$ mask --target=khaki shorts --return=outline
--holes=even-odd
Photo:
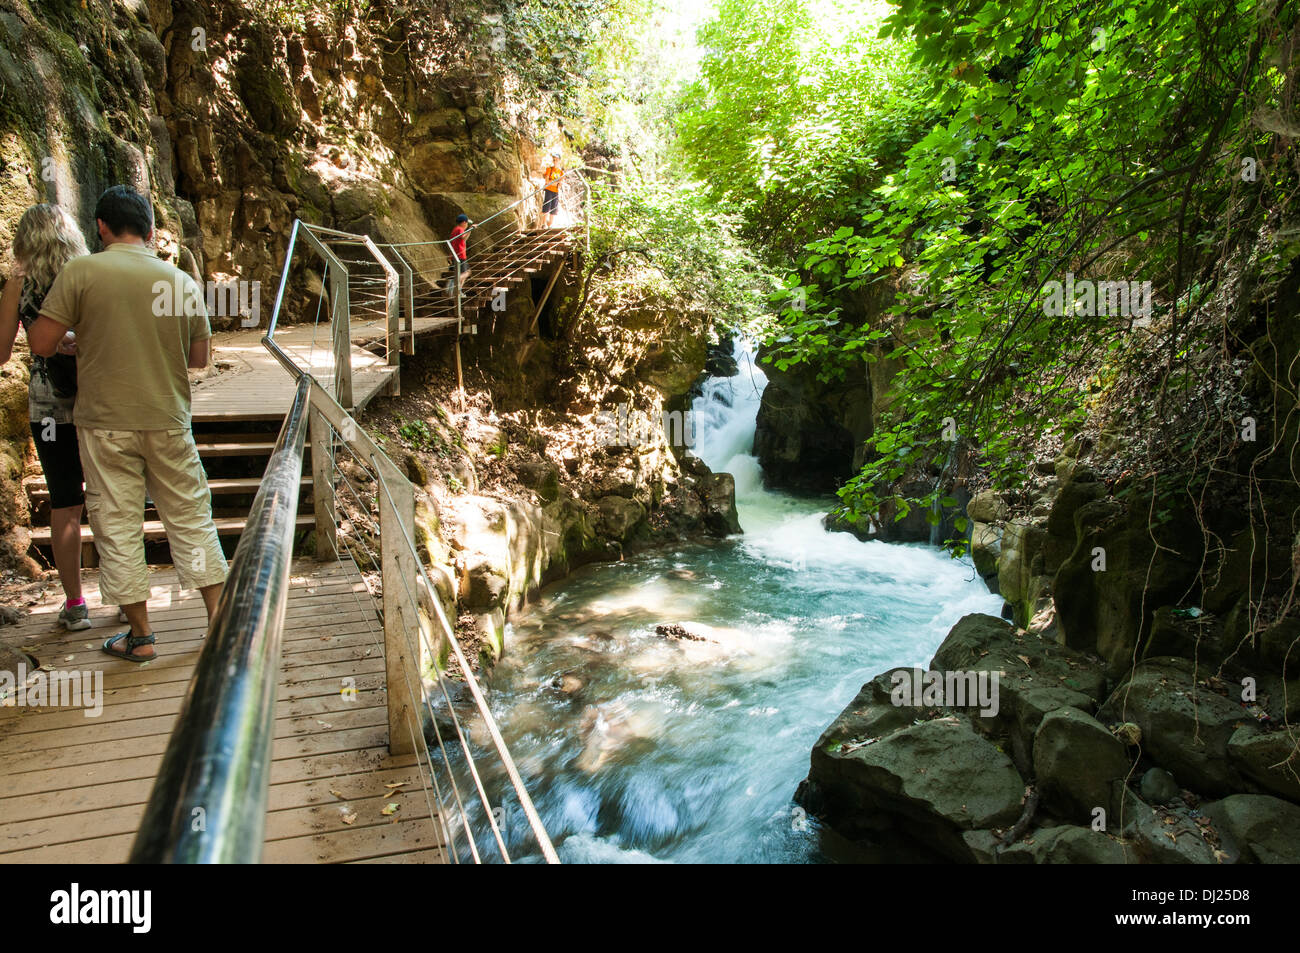
[[[144,546],[143,519],[146,492],[155,504],[164,526],[182,588],[198,588],[223,582],[227,575],[227,565],[212,515],[211,496],[191,429],[136,431],[77,428],[85,480],[85,504],[100,560],[100,593],[103,604],[131,604],[148,600],[150,589]]]

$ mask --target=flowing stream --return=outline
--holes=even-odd
[[[694,406],[697,454],[713,469],[734,474],[743,536],[588,568],[550,589],[513,624],[506,655],[490,677],[492,710],[562,859],[569,862],[812,862],[839,857],[834,839],[793,804],[793,792],[808,770],[811,745],[867,680],[894,665],[926,664],[952,624],[969,611],[997,614],[1002,601],[989,593],[968,564],[927,546],[862,542],[847,534],[826,532],[820,521],[829,503],[765,490],[752,448],[755,416],[766,379],[745,348],[738,346],[739,376],[709,379]],[[707,641],[665,639],[655,628],[673,622]]]

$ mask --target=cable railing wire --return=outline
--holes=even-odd
[[[422,730],[416,732],[409,722],[415,713],[407,708],[408,730],[412,732],[417,764],[428,764],[429,781],[422,780],[426,792],[432,787],[439,809],[437,823],[442,827],[449,854],[456,856],[454,829],[463,827],[467,846],[473,861],[482,862],[457,778],[452,748],[472,780],[477,800],[483,807],[483,821],[504,860],[510,863],[510,856],[471,745],[443,676],[437,672],[435,693],[425,692],[423,684],[416,685],[404,667],[403,675],[410,699],[419,699],[427,713],[447,782],[446,797],[439,786],[432,753]],[[383,577],[385,591],[396,584],[407,596],[407,604],[416,607],[415,625],[403,627],[400,636],[406,642],[411,658],[419,659],[422,644],[436,661],[440,656],[440,647],[420,622],[421,608],[436,623],[459,668],[501,765],[527,819],[532,833],[544,859],[554,864],[558,858],[501,735],[465,654],[444,611],[436,590],[420,557],[410,527],[399,519],[397,539],[387,538],[383,545],[395,545],[404,549],[416,568],[418,574],[410,581],[400,572],[397,581]],[[400,245],[377,246],[364,237],[295,221],[269,326],[263,342],[284,368],[301,382],[312,380],[311,363],[305,369],[275,342],[275,331],[282,308],[294,251],[300,234],[306,234],[311,245],[325,257],[327,274],[332,265],[342,273],[349,296],[349,311],[345,315],[331,292],[329,324],[335,335],[339,333],[338,322],[348,321],[349,345],[353,307],[351,291],[354,278],[344,260],[333,251],[334,245],[364,246],[382,257],[380,249],[386,248],[407,268],[415,257],[409,250],[399,253]],[[365,520],[366,529],[377,528],[372,509],[380,504],[381,493],[389,506],[397,506],[379,459],[373,456],[367,461],[361,458],[352,442],[331,423],[327,442],[331,473],[342,477],[338,485],[351,495],[357,507],[356,517]],[[362,493],[338,464],[335,442],[336,435],[339,443],[356,462],[359,468],[376,481],[374,503],[363,502],[370,489]],[[330,392],[316,385],[308,390],[314,403],[332,405],[331,417],[351,421],[346,410]],[[377,317],[379,296],[375,292],[369,295],[358,286],[357,304]],[[377,566],[383,568],[382,558],[361,539],[351,540],[343,533],[343,545],[355,544]],[[374,269],[384,270],[386,285],[397,270],[390,264],[386,267],[376,261],[374,266],[367,266],[376,288],[379,282]],[[441,694],[440,708],[447,713],[450,731],[446,739],[434,703],[433,694]],[[503,215],[520,203],[516,202],[490,217],[489,221],[501,217],[498,227],[503,230],[509,224]],[[341,368],[335,367],[334,394],[341,394],[339,375]],[[428,245],[445,245],[451,254],[444,260],[457,261],[449,242],[435,242]],[[379,539],[379,532],[367,533],[371,539]],[[347,519],[340,508],[334,516]],[[386,293],[382,299],[388,306],[391,297]],[[321,306],[318,302],[317,321],[319,326]],[[326,287],[322,278],[322,303]]]

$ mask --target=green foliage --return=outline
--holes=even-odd
[[[493,62],[522,80],[523,94],[547,94],[555,111],[575,121],[585,116],[592,90],[608,74],[612,64],[625,57],[629,33],[647,13],[650,0],[527,0],[496,5],[484,4],[479,27],[479,44],[490,50]]]
[[[596,183],[593,190],[592,264],[605,260],[614,267],[612,256],[619,255],[620,294],[676,300],[726,320],[731,326],[754,325],[767,310],[766,300],[776,284],[736,235],[737,220],[706,201],[698,189],[687,183],[626,180],[612,185]]]
[[[1293,197],[1297,167],[1258,117],[1286,114],[1290,100],[1286,38],[1295,27],[1295,9],[1272,2],[1097,0],[1089,3],[899,0],[889,14],[845,27],[835,14],[853,9],[830,0],[723,0],[703,42],[712,48],[681,124],[684,153],[715,201],[741,210],[748,227],[791,272],[774,300],[781,314],[766,341],[766,358],[781,368],[807,363],[829,379],[861,361],[888,359],[903,370],[885,424],[871,440],[868,466],[841,490],[842,508],[852,515],[933,505],[939,493],[906,502],[894,489],[906,481],[927,483],[951,458],[943,430],[955,429],[964,448],[975,448],[999,485],[1014,486],[1029,464],[1024,453],[1047,428],[1067,433],[1079,424],[1101,385],[1078,369],[1115,366],[1131,358],[1130,319],[1067,307],[1056,313],[1045,305],[1045,283],[1077,279],[1152,282],[1155,322],[1167,360],[1152,400],[1194,388],[1197,376],[1178,367],[1196,353],[1186,317],[1232,275],[1224,263]],[[1255,183],[1242,176],[1244,158],[1260,166]]]
[[[405,422],[398,427],[398,435],[410,449],[428,451],[440,457],[447,457],[453,454],[455,445],[461,445],[462,442],[458,431],[452,430],[452,440],[448,439],[440,427],[432,426],[427,420],[418,419]]]
[[[909,132],[928,111],[907,93],[920,82],[920,73],[905,62],[907,45],[877,37],[881,3],[769,0],[722,0],[716,19],[701,29],[700,43],[706,48],[697,82],[685,93],[688,108],[680,116],[681,143],[686,164],[708,188],[710,197],[740,211],[750,226],[750,234],[792,257],[830,221],[859,213],[864,189],[878,169],[894,160],[910,141]]]

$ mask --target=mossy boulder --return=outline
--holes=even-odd
[[[1201,794],[1216,796],[1239,792],[1250,783],[1237,764],[1229,758],[1229,743],[1240,728],[1258,731],[1240,704],[1203,686],[1191,661],[1179,658],[1156,658],[1139,663],[1128,677],[1120,683],[1098,713],[1098,719],[1107,724],[1130,722],[1140,727],[1142,748],[1157,764],[1172,772],[1181,784]]]
[[[1033,764],[1044,804],[1062,818],[1084,823],[1092,822],[1099,807],[1108,817],[1117,814],[1119,806],[1114,800],[1115,782],[1124,780],[1132,767],[1124,745],[1099,722],[1088,714],[1073,708],[1058,708],[1044,716],[1034,737]]]

